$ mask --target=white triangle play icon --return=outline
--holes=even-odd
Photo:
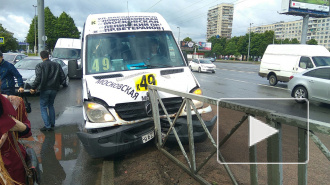
[[[270,126],[251,116],[249,116],[249,147],[250,147],[263,140],[278,132],[278,130]]]

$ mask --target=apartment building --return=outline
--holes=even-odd
[[[222,37],[231,38],[233,18],[234,6],[233,4],[229,4],[223,3],[209,8],[207,16],[207,39],[208,39],[213,36],[217,36],[218,35]]]
[[[295,38],[300,42],[301,42],[302,27],[303,21],[302,19],[296,21],[286,22],[282,21],[277,23],[267,25],[251,27],[251,32],[259,33],[263,33],[268,30],[273,30],[277,39],[289,39],[291,40]],[[308,23],[307,40],[314,39],[318,42],[319,45],[323,45],[324,46],[328,49],[330,49],[330,18],[310,18]],[[250,28],[248,28],[248,33],[250,30]]]

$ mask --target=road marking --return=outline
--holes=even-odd
[[[216,68],[222,70],[231,71],[243,73],[256,74],[258,73],[254,72],[242,71],[230,69]]]
[[[239,82],[244,83],[253,84],[266,87],[274,88],[283,90],[287,90],[289,89],[279,87],[271,86],[263,84],[254,83],[240,80],[233,79],[227,78],[220,78],[223,79]],[[217,77],[215,78],[219,78],[221,77]]]
[[[239,80],[227,78],[223,78],[215,76],[216,78],[225,79],[238,82],[252,84],[266,87],[278,89],[284,90],[288,90],[287,88],[283,88],[279,87],[271,86],[263,84],[254,83],[246,81]],[[239,71],[236,70],[226,69],[217,68],[217,69],[229,71],[232,71],[244,73],[257,74],[256,72]]]

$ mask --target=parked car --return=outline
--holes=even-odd
[[[310,69],[301,73],[294,74],[294,75],[290,77],[290,81],[288,83],[288,88],[291,92],[291,96],[295,98],[297,102],[301,103],[305,103],[305,100],[303,98],[316,101],[330,104],[330,66],[322,66],[324,67],[319,67]]]
[[[193,60],[189,62],[189,66],[191,70],[191,71],[196,70],[199,72],[210,72],[215,73],[216,69],[216,67],[210,60],[206,59],[193,59]]]
[[[27,55],[19,53],[3,53],[3,56],[4,60],[8,61],[10,63],[15,64],[26,57],[27,57]]]
[[[41,58],[39,57],[27,57],[15,64],[15,66],[18,70],[22,76],[24,84],[24,92],[29,92],[31,88],[31,86],[35,79],[35,69],[36,65],[42,62]],[[65,74],[66,78],[65,83],[63,86],[66,87],[69,85],[68,68],[68,66],[60,59],[56,58],[52,58],[51,61],[56,62],[60,64]],[[16,82],[16,86],[18,90],[18,86]]]

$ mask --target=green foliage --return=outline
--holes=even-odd
[[[186,42],[191,42],[193,40],[189,37],[187,37],[182,40]]]
[[[282,43],[283,44],[291,44],[290,40],[287,38],[283,40]]]
[[[64,12],[62,12],[62,14],[58,17],[57,22],[55,27],[57,38],[80,38],[80,33],[77,28],[73,20],[69,15]]]
[[[3,29],[2,24],[0,24],[0,37],[4,37],[4,44],[0,44],[0,51],[4,53],[10,51],[15,51],[17,50],[19,45],[18,46],[18,42],[17,39],[13,37],[13,34],[8,31],[4,28]]]
[[[46,45],[46,49],[51,51],[54,47],[58,38],[80,38],[80,33],[74,22],[74,21],[69,15],[64,12],[58,18],[54,16],[49,7],[46,7],[44,11],[45,17],[45,35],[47,36]],[[30,26],[26,39],[29,44],[29,45],[33,47],[35,43],[35,32],[34,25],[36,22],[36,31],[37,43],[36,43],[38,46],[38,19],[36,16],[32,21],[30,25]]]
[[[266,31],[263,33],[257,33],[251,32],[251,34],[247,33],[246,35],[238,37],[234,37],[230,39],[222,38],[216,38],[215,36],[208,39],[209,40],[207,41],[212,43],[212,52],[210,53],[216,53],[216,55],[234,55],[237,59],[240,55],[247,56],[248,52],[249,38],[250,36],[250,54],[249,52],[250,57],[253,56],[262,56],[264,53],[266,49],[269,44],[299,44],[299,41],[296,39],[288,40],[290,39],[280,40],[275,39],[275,36],[274,31],[269,30],[271,31]],[[311,40],[311,44],[318,44],[314,42]]]
[[[300,44],[300,41],[299,43],[298,39],[295,38],[291,40],[291,44]]]
[[[46,49],[50,50],[54,48],[57,40],[59,38],[56,35],[55,26],[57,22],[57,19],[52,13],[48,7],[46,7],[45,10],[45,33],[47,37],[46,44]]]
[[[38,36],[37,29],[38,31],[38,26],[37,22],[38,22],[37,16],[33,18],[31,23],[30,26],[28,33],[26,37],[26,42],[29,43],[31,50],[35,45],[35,35],[36,37],[36,47],[38,44]],[[36,23],[36,29],[34,26]],[[35,28],[36,30],[36,36],[35,33]]]
[[[238,52],[237,47],[237,43],[236,45],[235,40],[231,39],[227,42],[224,54],[227,55],[233,55]]]
[[[226,52],[225,51],[224,49],[227,41],[227,38],[223,37],[217,38],[214,36],[208,39],[209,40],[207,41],[212,43],[212,46],[211,53],[215,53],[217,55],[222,55]]]
[[[310,45],[317,45],[319,43],[314,39],[310,39],[312,40],[307,41],[307,44]]]

